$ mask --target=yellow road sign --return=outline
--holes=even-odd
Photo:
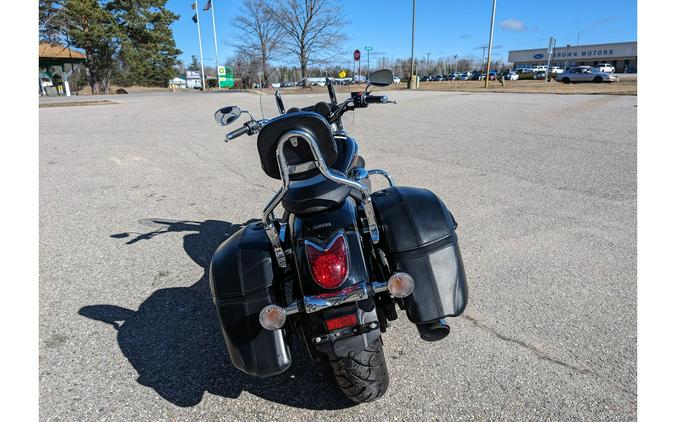
[[[341,78],[345,78],[346,76],[346,72],[347,71],[343,70],[339,73],[339,77]]]

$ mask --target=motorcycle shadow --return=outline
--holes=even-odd
[[[335,384],[331,373],[313,362],[302,345],[293,345],[291,352],[293,360],[291,368],[281,375],[265,379],[255,379],[241,372],[231,364],[208,287],[208,269],[211,256],[222,242],[242,226],[221,221],[209,220],[201,222],[154,219],[145,219],[140,223],[155,225],[158,229],[145,233],[121,233],[110,236],[119,239],[134,237],[127,241],[128,245],[168,232],[184,232],[183,245],[185,252],[204,269],[203,275],[193,286],[158,289],[140,304],[137,311],[109,304],[85,306],[79,310],[79,314],[91,319],[109,324],[115,329],[120,349],[138,373],[137,382],[154,389],[161,397],[178,406],[187,407],[197,405],[205,392],[228,398],[237,398],[245,391],[271,401],[295,407],[311,409],[341,409],[355,405],[344,397]]]

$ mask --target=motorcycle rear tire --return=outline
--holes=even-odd
[[[383,349],[382,341],[380,337],[364,350],[346,357],[331,359],[331,365],[338,386],[349,399],[357,403],[364,403],[376,400],[384,395],[389,385],[389,376]]]

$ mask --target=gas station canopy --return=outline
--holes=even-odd
[[[86,61],[86,56],[81,52],[56,44],[52,44],[45,42],[39,44],[39,66],[42,68],[47,68],[53,66],[62,66],[69,63],[80,63]]]

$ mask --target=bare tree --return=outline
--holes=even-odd
[[[255,83],[259,82],[258,72],[261,66],[260,59],[237,50],[237,54],[229,59],[228,62],[232,64],[234,68],[234,73],[240,80],[241,86],[239,87],[246,89],[253,87]]]
[[[245,0],[240,10],[240,14],[234,19],[233,25],[239,30],[238,38],[235,45],[240,53],[251,56],[260,61],[262,68],[263,80],[267,83],[269,79],[269,61],[274,59],[278,53],[282,35],[281,29],[277,22],[273,17],[268,0]]]
[[[275,4],[270,11],[276,22],[282,29],[286,39],[285,47],[299,60],[300,64],[303,86],[307,86],[307,76],[308,64],[324,62],[338,51],[341,44],[346,38],[343,30],[346,20],[341,3],[334,0],[277,0]]]

